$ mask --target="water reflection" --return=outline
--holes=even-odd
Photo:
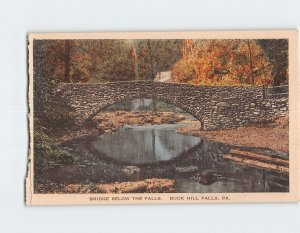
[[[233,161],[224,158],[222,155],[230,150],[230,146],[190,136],[186,136],[176,133],[176,128],[181,125],[166,125],[154,126],[128,126],[115,133],[110,133],[94,138],[87,137],[85,140],[81,139],[67,143],[66,146],[74,149],[78,155],[78,161],[74,164],[45,171],[43,175],[46,179],[62,184],[87,182],[102,183],[106,183],[130,181],[135,181],[150,178],[167,178],[175,180],[175,191],[179,193],[211,193],[234,192],[288,192],[289,180],[287,175],[276,172],[242,165]],[[218,175],[218,179],[208,185],[200,182],[191,178],[195,173],[200,174],[208,171]],[[124,174],[124,167],[133,165],[138,166],[139,170],[136,174]],[[184,169],[189,167],[196,168],[193,172],[181,173],[178,168]]]
[[[99,153],[104,154],[116,160],[123,162],[129,162],[135,164],[153,163],[153,162],[170,160],[182,153],[195,146],[200,143],[200,138],[191,136],[185,136],[177,133],[174,129],[178,126],[164,124],[162,125],[154,126],[150,125],[140,126],[128,126],[114,133],[99,136],[97,139],[91,142],[91,148],[95,150]]]

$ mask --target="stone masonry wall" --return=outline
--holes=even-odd
[[[116,103],[141,98],[154,99],[174,105],[181,108],[192,115],[200,121],[204,130],[209,130],[235,128],[241,126],[246,126],[254,122],[261,121],[265,119],[274,118],[288,114],[288,98],[286,97],[268,99],[264,98],[262,87],[243,87],[221,86],[203,86],[145,81],[138,81],[134,82],[122,82],[99,84],[62,84],[58,87],[57,92],[63,98],[67,99],[74,109],[76,118],[78,124],[82,124],[90,119],[104,108]]]

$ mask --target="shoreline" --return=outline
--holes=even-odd
[[[116,111],[112,112],[102,112],[95,116],[92,121],[93,125],[91,126],[71,131],[60,137],[55,138],[55,144],[59,145],[69,141],[74,140],[91,135],[101,135],[105,133],[109,133],[114,132],[118,130],[126,125],[150,125],[173,124],[177,124],[182,122],[186,119],[186,115],[181,113],[167,112],[159,112],[151,113],[153,112],[131,111]]]
[[[267,148],[279,152],[289,153],[288,133],[288,117],[280,117],[273,122],[262,125],[252,125],[245,127],[241,127],[233,129],[221,130],[215,130],[205,131],[200,129],[200,122],[196,121],[185,121],[185,123],[188,123],[188,126],[182,127],[177,130],[177,132],[186,135],[201,137],[206,139],[241,147],[248,147]]]
[[[100,135],[114,132],[126,125],[146,125],[175,124],[185,124],[175,131],[181,134],[193,136],[230,145],[232,149],[239,148],[240,152],[237,157],[230,154],[224,154],[224,158],[243,164],[245,166],[251,166],[273,170],[288,173],[288,163],[285,167],[277,166],[273,154],[288,162],[288,121],[288,117],[281,117],[271,122],[260,125],[252,125],[245,127],[241,127],[234,129],[205,131],[201,129],[200,122],[194,119],[189,119],[186,114],[170,112],[136,112],[117,111],[113,112],[104,112],[99,114],[93,118],[93,127],[81,129],[75,132],[70,132],[56,140],[57,145],[61,145],[66,142],[82,138],[91,135]],[[254,150],[255,156],[249,159],[244,153],[249,150]],[[260,161],[261,154],[270,157],[269,162]],[[269,149],[270,153],[264,152]]]
[[[177,132],[181,134],[199,137],[235,146],[244,147],[268,148],[276,152],[289,154],[288,131],[289,124],[288,121],[288,117],[280,117],[272,122],[261,125],[250,125],[246,127],[241,127],[232,129],[220,130],[201,130],[200,121],[188,119],[186,114],[170,112],[159,112],[155,113],[147,112],[136,112],[116,111],[114,112],[104,112],[97,115],[93,120],[93,126],[88,127],[73,131],[67,133],[61,137],[55,139],[55,143],[58,144],[84,137],[90,135],[101,135],[105,133],[109,133],[114,132],[126,125],[146,125],[175,124],[183,123],[185,126],[178,128]]]

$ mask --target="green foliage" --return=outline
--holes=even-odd
[[[257,40],[259,44],[260,44],[269,60],[273,65],[273,85],[276,86],[283,84],[286,84],[288,81],[288,40],[286,39],[260,39],[262,40]]]
[[[170,70],[171,66],[180,58],[181,48],[181,44],[180,40],[136,40],[137,53],[137,57],[139,70],[139,75],[140,79],[147,80],[153,80],[158,72],[167,71],[165,70]]]
[[[44,169],[48,169],[55,166],[63,164],[68,164],[72,162],[74,160],[72,155],[69,150],[62,148],[58,146],[54,145],[53,141],[44,131],[44,129],[38,129],[34,131],[34,162],[35,172],[37,176],[39,176],[39,172]]]
[[[64,164],[72,162],[73,158],[69,151],[57,146],[53,142],[53,137],[61,135],[68,130],[72,129],[74,125],[72,114],[72,110],[63,99],[57,97],[54,92],[54,85],[55,81],[51,75],[53,71],[52,66],[47,66],[48,62],[48,59],[46,51],[46,44],[39,41],[34,41],[33,50],[34,72],[33,83],[34,87],[33,94],[34,98],[33,102],[34,108],[34,160],[35,176],[39,181],[40,170],[50,168],[59,164]]]
[[[96,51],[99,51],[96,59],[96,67],[95,72],[91,75],[94,75],[90,82],[95,82],[120,81],[124,81],[133,80],[135,77],[129,45],[123,40],[105,40],[100,47],[95,48]],[[106,54],[99,55],[104,52],[103,50],[106,50]]]

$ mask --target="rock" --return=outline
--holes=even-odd
[[[141,170],[141,169],[136,166],[127,166],[121,170],[127,175],[131,175],[139,173]]]
[[[221,175],[219,175],[213,171],[207,170],[205,171],[203,171],[199,173],[192,177],[193,179],[198,181],[200,183],[204,185],[210,185],[216,182],[220,176]]]
[[[269,108],[267,107],[271,107],[271,103],[267,103],[266,102],[265,107]]]
[[[216,106],[221,107],[228,107],[229,105],[229,103],[225,102],[220,102],[216,104]]]
[[[193,172],[198,171],[198,166],[189,166],[185,167],[175,167],[175,171],[179,173],[189,173]]]

